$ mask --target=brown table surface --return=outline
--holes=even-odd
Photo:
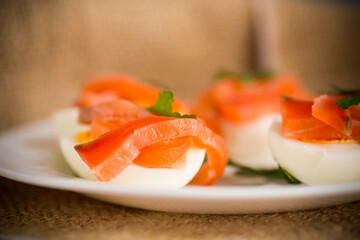
[[[115,205],[95,200],[77,193],[56,190],[33,186],[6,179],[0,177],[0,239],[360,239],[360,202],[347,204],[315,210],[299,211],[280,213],[256,214],[224,215],[202,215],[171,213],[144,210]]]

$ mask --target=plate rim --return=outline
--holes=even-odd
[[[317,197],[333,195],[354,194],[360,195],[360,182],[343,183],[339,184],[317,185],[308,186],[303,184],[275,185],[223,186],[189,186],[179,189],[161,189],[119,185],[115,183],[105,183],[84,179],[77,177],[51,175],[47,177],[42,176],[38,177],[6,169],[0,168],[0,174],[1,176],[12,180],[41,187],[85,193],[124,195],[151,197],[158,198],[171,198],[216,199],[242,200],[259,199],[265,200],[270,199],[305,197]],[[47,180],[56,180],[56,183]],[[216,189],[216,194],[213,193]]]
[[[243,201],[256,200],[260,201],[267,200],[305,199],[320,198],[335,196],[350,195],[355,199],[360,200],[360,182],[341,183],[335,184],[319,185],[291,184],[283,185],[279,184],[263,185],[242,185],[238,186],[234,185],[196,186],[189,186],[179,189],[161,189],[119,185],[114,183],[106,183],[89,180],[74,176],[51,174],[47,176],[35,176],[1,166],[0,167],[0,176],[16,181],[37,186],[60,190],[70,191],[85,194],[97,194],[119,196],[127,196],[139,198],[146,197],[146,198],[159,199],[193,200],[200,201],[208,200],[213,202],[218,201]],[[0,140],[9,135],[21,132],[30,128],[43,127],[49,127],[49,118],[35,121],[9,129],[0,133]],[[2,157],[0,153],[0,164],[7,157]],[[350,201],[342,201],[345,203]],[[216,189],[216,194],[213,193]]]

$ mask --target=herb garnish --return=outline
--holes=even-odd
[[[352,106],[355,106],[360,104],[360,95],[356,95],[358,96],[353,96],[348,98],[337,100],[336,102],[341,108],[345,110]]]
[[[227,165],[235,167],[239,170],[235,173],[239,175],[244,175],[261,176],[274,179],[284,179],[288,182],[294,184],[302,183],[279,165],[279,169],[273,169],[269,170],[265,169],[254,169],[249,167],[234,163],[233,161],[229,160]]]
[[[196,119],[198,117],[194,114],[190,114],[192,115],[187,114],[181,115],[180,113],[176,112],[172,112],[172,104],[174,101],[174,94],[170,91],[164,91],[160,93],[159,93],[157,101],[153,106],[148,108],[151,111],[159,115],[163,116],[179,118],[192,118]]]
[[[344,89],[339,87],[335,85],[332,85],[332,87],[334,90],[334,91],[330,93],[335,94],[353,95],[357,95],[360,94],[360,88],[356,89]]]
[[[217,80],[229,77],[233,77],[240,80],[241,81],[247,82],[250,81],[257,79],[269,79],[275,76],[275,71],[267,69],[263,69],[255,71],[243,72],[237,72],[223,69],[223,70],[218,71],[214,76],[214,79]]]
[[[283,174],[284,175],[286,180],[290,183],[293,184],[297,184],[301,183],[301,182],[286,170],[282,167],[279,165],[278,164],[279,169]]]

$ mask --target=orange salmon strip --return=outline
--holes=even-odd
[[[115,119],[103,118],[99,118],[92,121],[90,127],[90,136],[91,140],[93,140],[104,134],[109,131],[118,127],[129,121],[119,118]]]
[[[105,102],[113,101],[117,99],[124,99],[132,102],[138,105],[143,107],[147,107],[151,106],[156,103],[158,97],[158,93],[163,90],[140,81],[134,77],[128,76],[120,76],[118,77],[99,78],[88,81],[83,87],[82,93],[78,103],[79,106],[87,106]],[[184,112],[182,111],[187,111],[187,106],[178,99],[176,97],[173,103],[173,111]]]
[[[158,142],[151,145],[147,147],[143,148],[140,154],[133,162],[135,164],[143,167],[152,168],[175,168],[173,169],[184,167],[186,158],[185,157],[186,152],[188,151],[192,141],[190,137],[181,137],[162,142]]]
[[[329,125],[338,131],[350,137],[352,130],[352,119],[349,110],[345,110],[341,108],[337,103],[336,105],[336,99],[325,94],[314,99],[314,103],[312,106],[312,115],[316,118]]]
[[[352,119],[352,134],[348,136],[337,130],[333,127],[322,121],[314,117],[312,111],[313,101],[309,101],[297,100],[292,98],[286,97],[282,97],[280,107],[281,107],[282,123],[282,135],[286,137],[306,141],[319,141],[340,140],[344,140],[351,139],[358,140],[360,131],[360,121],[356,119]]]
[[[126,100],[119,99],[111,102],[102,103],[90,106],[82,107],[80,109],[79,121],[82,123],[89,123],[96,119],[101,118],[109,118],[113,119],[120,118],[126,121],[135,120],[133,119],[154,115],[150,111],[131,102]]]
[[[358,106],[352,106],[349,108],[351,119],[352,117],[352,131],[351,135],[353,139],[359,142],[360,142],[360,105],[356,105]]]
[[[208,185],[213,183],[221,177],[228,159],[228,155],[222,138],[215,134],[200,121],[196,119],[180,118],[173,118],[158,116],[148,116],[150,117],[141,118],[128,122],[100,136],[93,141],[75,146],[75,149],[83,160],[90,168],[100,181],[109,181],[118,175],[140,155],[143,149],[155,143],[167,141],[178,138],[185,137],[191,137],[193,143],[200,148],[205,148],[207,151],[208,161],[202,167],[191,183],[196,184]]]
[[[143,167],[152,168],[179,168],[185,165],[185,155],[189,148],[192,141],[190,137],[184,137],[182,138],[178,138],[163,142],[158,142],[146,147],[142,150],[140,154],[133,162],[135,164]],[[90,136],[91,140],[95,139],[101,135],[114,129],[127,122],[122,119],[109,119],[99,118],[92,121],[91,124]]]
[[[260,80],[260,79],[248,82],[243,82],[238,79],[230,77],[219,80],[212,85],[199,99],[197,108],[198,108],[200,112],[209,111],[208,115],[213,115],[214,118],[219,117],[229,121],[242,124],[245,123],[250,122],[261,116],[279,112],[280,108],[279,103],[279,99],[281,95],[291,95],[291,96],[304,98],[309,96],[300,83],[294,77],[286,75],[281,75],[268,80]]]

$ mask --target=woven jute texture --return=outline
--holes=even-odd
[[[281,68],[292,70],[298,74],[306,82],[307,86],[316,91],[321,92],[331,89],[331,85],[341,86],[345,88],[360,88],[360,33],[359,29],[360,17],[360,4],[354,5],[344,0],[345,4],[339,4],[340,1],[332,1],[328,2],[320,1],[291,1],[281,0],[275,2],[277,29],[278,50]]]
[[[357,27],[360,20],[360,4],[355,4],[317,1],[281,0],[267,1],[207,0],[193,1],[189,0],[179,1],[142,1],[138,0],[128,1],[87,1],[83,0],[73,1],[68,0],[58,1],[21,1],[0,1],[0,129],[36,118],[47,116],[56,108],[68,106],[74,103],[82,82],[90,77],[126,73],[166,86],[184,98],[191,98],[210,81],[214,73],[220,68],[243,70],[253,69],[266,59],[268,67],[273,65],[269,61],[277,60],[275,66],[282,70],[295,72],[302,78],[307,86],[316,91],[327,89],[333,84],[345,87],[360,87],[360,32]]]
[[[213,1],[168,1],[164,0],[156,1],[74,1],[67,0],[63,1],[2,1],[0,21],[1,60],[0,64],[1,94],[1,115],[0,126],[6,126],[49,114],[56,107],[65,107],[73,103],[79,90],[80,83],[90,77],[126,73],[159,83],[166,86],[182,96],[189,97],[209,80],[214,72],[220,68],[247,69],[251,68],[252,52],[249,5],[247,1],[226,0],[221,2]]]
[[[360,202],[317,210],[299,211],[295,212],[243,215],[198,215],[158,212],[136,209],[100,202],[75,193],[44,189],[1,179],[0,211],[0,238],[17,239],[34,239],[32,237],[42,239],[86,239],[90,240],[97,239],[152,239],[156,240],[177,239],[275,239],[283,240],[296,239],[359,239],[360,233]],[[16,235],[20,238],[10,238]]]
[[[0,2],[0,130],[49,115],[55,109],[72,105],[84,80],[94,76],[111,75],[127,73],[167,86],[180,96],[190,99],[211,80],[212,75],[220,68],[247,70],[260,66],[268,66],[297,73],[312,90],[319,91],[330,88],[332,84],[353,88],[360,87],[360,5],[350,1],[324,1],[284,0],[264,1],[212,0],[152,1],[148,0],[100,1],[90,0],[34,1],[4,0]],[[281,213],[246,215],[197,215],[166,213],[134,209],[105,203],[74,193],[31,186],[0,178],[0,239],[360,239],[360,202],[316,210]]]

